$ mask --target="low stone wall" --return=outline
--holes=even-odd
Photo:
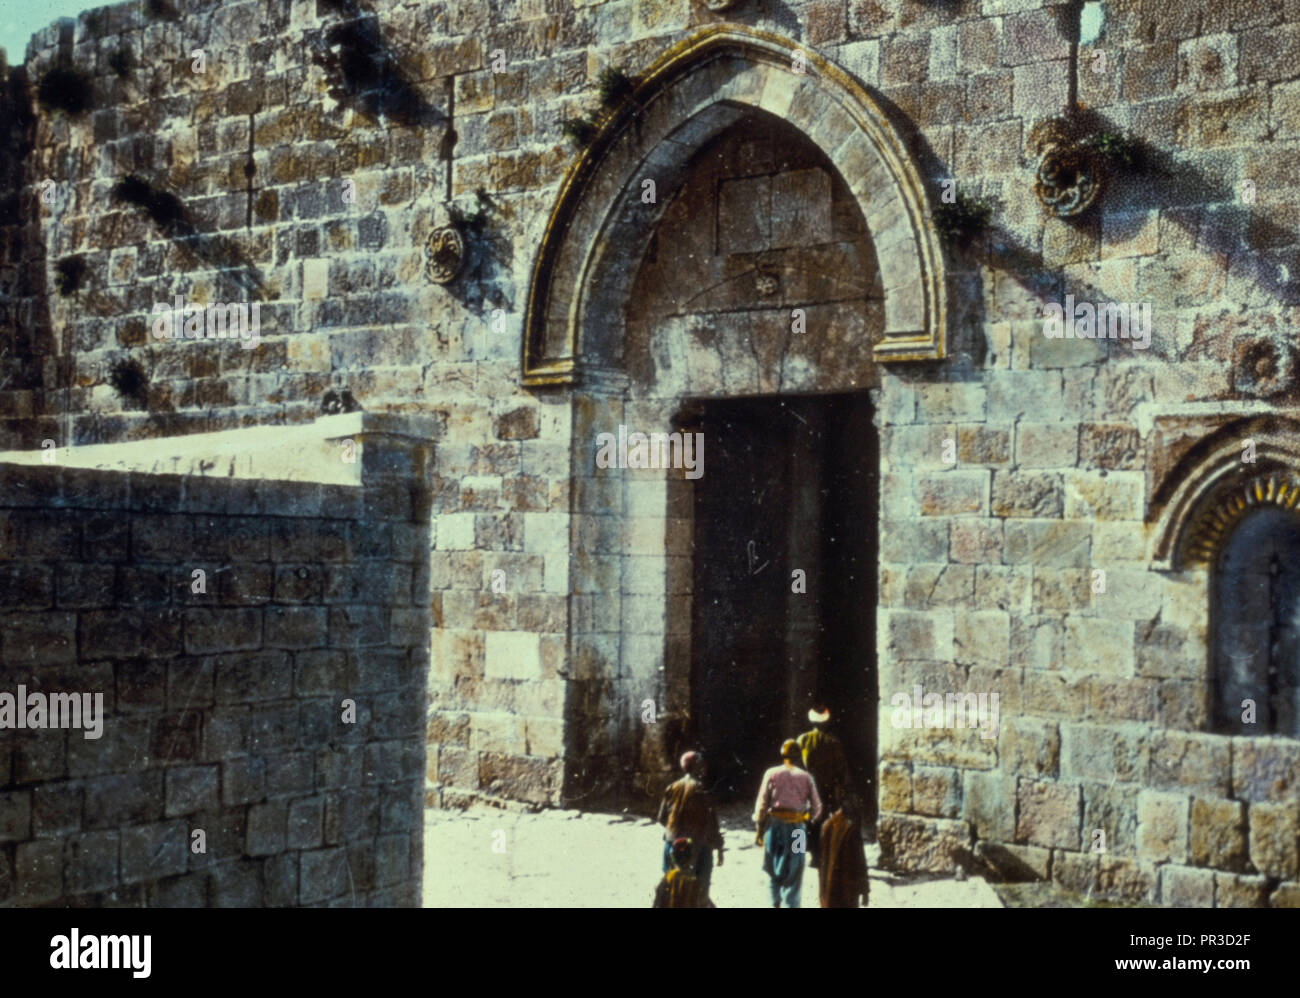
[[[1141,903],[1183,907],[1300,907],[1299,805],[1300,743],[1285,737],[1242,737],[1168,730],[1113,718],[1004,717],[997,740],[985,743],[990,754],[996,744],[1001,767],[980,768],[978,738],[930,738],[930,750],[907,762],[896,755],[882,767],[882,817],[879,830],[883,862],[910,869],[950,871],[956,864],[1001,879],[1049,879],[1070,890]]]
[[[0,465],[0,696],[61,691],[102,695],[102,731],[0,728],[0,904],[19,906],[418,906],[421,879],[425,688],[428,665],[428,504],[422,481],[429,453],[423,443],[393,440],[366,445],[359,487]]]

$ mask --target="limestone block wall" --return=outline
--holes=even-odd
[[[679,594],[620,575],[645,538],[623,533],[639,515],[660,529],[659,491],[603,485],[588,467],[596,433],[624,415],[621,384],[525,391],[520,385],[523,315],[536,255],[572,152],[560,121],[595,108],[600,70],[620,65],[633,74],[700,29],[725,22],[768,32],[830,60],[886,106],[936,208],[945,179],[993,204],[992,227],[966,251],[949,250],[947,357],[876,371],[882,448],[879,635],[882,839],[900,865],[951,865],[953,853],[1006,848],[1038,876],[1164,903],[1274,899],[1297,876],[1291,846],[1276,860],[1268,842],[1294,842],[1290,790],[1292,766],[1293,741],[1207,735],[1206,577],[1151,564],[1154,524],[1181,458],[1206,434],[1294,404],[1300,104],[1293,62],[1300,22],[1295,3],[1103,1],[1101,33],[1073,49],[1066,7],[1027,0],[803,0],[781,5],[745,0],[716,13],[697,0],[607,0],[583,5],[264,0],[223,4],[189,0],[168,20],[135,3],[103,8],[37,35],[6,90],[0,322],[11,351],[0,358],[0,426],[10,447],[102,442],[298,421],[341,407],[425,412],[446,425],[434,465],[429,803],[461,804],[478,795],[554,805],[593,757],[602,771],[620,773],[627,743],[652,756],[634,708],[642,697],[663,697],[653,643],[682,655],[680,636],[644,612]],[[1112,182],[1094,213],[1073,222],[1046,218],[1034,195],[1029,131],[1071,97],[1144,144],[1145,170]],[[996,740],[903,732],[889,745],[889,696],[924,680],[926,689],[1000,691],[1004,723]],[[261,346],[152,340],[151,307],[181,294],[196,302],[261,301]],[[1043,304],[1076,300],[1150,303],[1151,346],[1044,338]],[[469,252],[464,274],[444,287],[425,277],[427,236],[453,210],[465,220]],[[89,75],[94,108],[78,117],[40,107],[33,88],[60,61]],[[1194,829],[1239,811],[1245,852],[1193,850]],[[147,183],[146,197],[113,197],[125,177]],[[1108,853],[1088,852],[1094,828],[1106,830]],[[875,248],[882,267],[897,265],[896,247]],[[1132,746],[1111,760],[1091,745]]]
[[[0,694],[70,692],[102,695],[102,732],[95,739],[76,729],[16,729],[11,717],[0,731],[0,904],[11,906],[410,906],[419,904],[423,842],[424,694],[427,671],[427,506],[409,486],[418,477],[396,451],[371,446],[367,459],[371,488],[160,475],[12,464],[0,465]]]
[[[1014,152],[1047,96],[1064,92],[1066,47],[1047,10],[993,11],[929,33],[930,88],[941,45],[956,44],[956,65],[967,74],[966,111],[985,131],[919,118],[923,132],[958,181],[1001,196],[990,239],[963,264],[972,289],[953,359],[941,372],[885,374],[880,633],[882,750],[881,840],[886,856],[906,867],[943,870],[958,862],[1012,876],[1048,878],[1077,891],[1171,906],[1296,905],[1299,743],[1284,737],[1242,738],[1210,733],[1209,588],[1206,568],[1158,565],[1156,520],[1185,448],[1217,427],[1239,451],[1256,417],[1295,405],[1290,338],[1297,329],[1295,198],[1300,193],[1293,74],[1275,59],[1272,38],[1297,38],[1296,12],[1218,5],[1105,4],[1105,34],[1080,52],[1079,99],[1148,143],[1154,162],[1146,176],[1112,183],[1098,212],[1082,223],[1045,219],[1017,173]],[[1042,306],[1070,295],[1083,302],[1148,302],[1154,311],[1151,345],[1045,337]],[[895,728],[889,698],[919,685],[927,692],[998,693],[1002,712],[999,733]],[[881,76],[925,72],[926,43],[885,43]],[[1187,427],[1176,447],[1159,427],[1165,420]],[[1104,50],[1110,68],[1093,73],[1085,60]],[[1271,358],[1254,375],[1245,356]]]

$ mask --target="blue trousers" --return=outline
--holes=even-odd
[[[764,857],[763,870],[769,874],[772,904],[778,907],[783,900],[788,908],[799,908],[808,840],[807,826],[804,822],[796,823],[788,822],[770,817],[764,836]]]
[[[699,880],[704,892],[708,893],[713,865],[713,850],[696,845],[695,849],[697,854],[692,872]],[[665,841],[662,864],[665,873],[673,868],[672,851],[672,841]]]

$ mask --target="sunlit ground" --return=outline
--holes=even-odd
[[[660,875],[662,828],[646,819],[558,810],[529,814],[478,808],[465,812],[426,810],[424,858],[424,906],[519,907],[649,907]],[[993,889],[979,877],[962,881],[907,878],[873,868],[870,872],[870,908],[933,907],[992,908],[1003,907]],[[714,871],[710,896],[719,908],[770,907],[766,876],[761,869],[762,852],[742,820],[729,815],[723,826],[727,848],[723,867]],[[804,907],[818,907],[817,872],[807,868],[802,898]],[[868,863],[875,862],[877,847],[868,847]]]

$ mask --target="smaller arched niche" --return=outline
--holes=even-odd
[[[1300,736],[1300,572],[1300,512],[1285,503],[1250,505],[1231,521],[1213,564],[1211,580],[1211,641],[1212,723],[1215,731],[1228,734]]]
[[[1231,531],[1245,514],[1260,506],[1274,506],[1300,512],[1300,424],[1290,419],[1272,415],[1235,420],[1198,441],[1155,487],[1148,516],[1153,528],[1150,566],[1157,571],[1170,571],[1211,567]]]

